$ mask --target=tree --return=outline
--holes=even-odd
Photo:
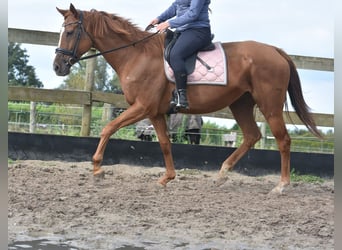
[[[28,57],[26,49],[22,49],[20,44],[11,42],[8,45],[8,81],[9,85],[16,86],[29,86],[41,88],[43,87],[43,83],[38,79],[36,75],[35,68],[28,64]]]

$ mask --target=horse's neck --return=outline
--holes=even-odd
[[[112,52],[103,55],[106,60],[112,67],[120,77],[125,77],[125,74],[129,74],[131,72],[136,70],[136,67],[141,67],[138,61],[150,62],[155,59],[162,60],[162,50],[163,38],[154,36],[145,41],[140,42],[141,38],[138,38],[134,40],[121,39],[117,34],[110,33],[102,38],[96,40],[96,47],[100,52],[104,52],[115,48],[119,48]],[[152,44],[147,44],[149,47],[145,47],[146,43],[153,43],[155,46],[150,46]],[[158,67],[162,67],[160,63]],[[145,37],[148,36],[144,34]],[[148,53],[144,52],[148,51]]]
[[[120,74],[122,68],[126,68],[126,65],[131,63],[137,55],[135,54],[139,53],[139,49],[134,48],[132,44],[136,41],[131,41],[124,37],[119,35],[113,32],[109,31],[100,38],[94,37],[94,47],[102,53],[110,50],[114,50],[112,52],[106,53],[103,55],[107,62],[112,66],[116,73]]]
[[[147,48],[144,48],[144,43],[149,41],[145,41],[141,43],[139,41],[146,37],[146,33],[135,28],[130,26],[131,24],[123,19],[117,17],[117,22],[115,27],[118,31],[113,31],[112,28],[104,28],[103,31],[106,34],[101,34],[101,37],[98,36],[98,30],[95,22],[89,22],[92,20],[91,15],[98,15],[96,12],[89,14],[89,18],[84,18],[86,28],[90,34],[93,40],[93,46],[99,51],[103,53],[109,50],[114,50],[113,52],[107,53],[103,55],[106,60],[113,68],[120,77],[121,72],[123,71],[127,72],[127,68],[134,70],[134,66],[138,64],[136,62],[139,57],[144,56],[143,51]],[[159,44],[156,50],[153,49],[151,50],[149,45],[149,56],[154,58],[154,54],[158,54],[159,50]],[[96,21],[101,22],[101,18]],[[133,36],[129,34],[137,34]]]
[[[95,48],[102,53],[113,49],[118,48],[117,50],[104,54],[103,56],[116,72],[118,74],[120,74],[121,69],[125,67],[126,64],[130,62],[130,57],[128,56],[135,52],[130,48],[132,47],[120,48],[126,45],[125,42],[118,39],[114,36],[109,34],[109,35],[104,38],[100,39],[96,39],[95,43]]]

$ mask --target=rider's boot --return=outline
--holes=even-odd
[[[187,99],[187,88],[186,90],[187,84],[187,73],[185,72],[175,72],[176,89],[177,89],[174,94],[173,92],[173,97],[170,103],[171,107],[175,107],[174,106],[178,109],[182,108],[187,109],[189,109],[189,105]]]

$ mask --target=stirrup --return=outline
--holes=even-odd
[[[186,104],[177,103],[176,107],[175,105],[176,110],[185,109],[189,109],[189,107],[188,103]]]
[[[176,88],[172,93],[172,95],[170,103],[170,107],[173,108],[173,107],[177,106],[178,100],[179,99],[178,96]]]
[[[182,109],[189,109],[189,105],[187,101],[188,100],[184,100],[187,102],[181,103],[180,102],[180,98],[178,98],[176,106],[176,108],[180,109],[184,108]]]
[[[189,105],[187,99],[187,91],[184,89],[180,89],[178,90],[177,91],[177,96],[178,98],[176,107],[185,109],[189,109]],[[184,102],[181,102],[182,101]]]

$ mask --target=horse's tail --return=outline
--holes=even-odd
[[[276,47],[276,49],[287,61],[289,65],[290,69],[290,76],[288,90],[292,106],[294,107],[296,113],[300,119],[310,132],[319,138],[323,138],[323,137],[317,128],[314,120],[310,112],[310,108],[306,103],[303,96],[300,79],[295,65],[293,61],[288,54],[287,54],[282,50]]]

